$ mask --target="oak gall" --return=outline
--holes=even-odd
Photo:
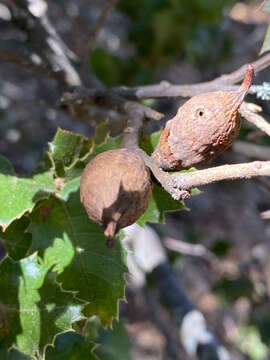
[[[243,83],[237,91],[219,91],[203,93],[193,97],[181,106],[174,118],[168,121],[162,134],[158,145],[152,155],[152,157],[161,168],[166,171],[176,171],[205,163],[210,160],[215,158],[231,146],[232,142],[239,134],[241,123],[241,118],[239,113],[239,109],[251,85],[253,73],[253,69],[252,65],[248,65]]]
[[[120,229],[132,224],[144,213],[148,205],[152,190],[152,184],[149,171],[141,157],[132,151],[124,148],[115,150],[109,150],[98,155],[87,164],[82,174],[80,186],[80,193],[81,201],[90,219],[104,228],[104,233],[107,239],[107,245],[110,247],[114,245],[116,235]]]

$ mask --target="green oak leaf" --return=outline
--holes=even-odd
[[[188,210],[183,201],[174,200],[163,188],[155,184],[153,188],[152,195],[150,199],[148,207],[144,214],[136,221],[140,226],[144,226],[146,222],[159,223],[164,223],[164,213],[169,212],[183,210]],[[149,155],[153,152],[157,145],[162,131],[157,131],[143,138],[140,145],[145,152]],[[202,193],[197,188],[191,189],[191,195],[196,195]],[[194,167],[189,169],[180,171],[179,173],[184,172],[191,172],[196,170]]]
[[[32,360],[32,358],[27,355],[24,354],[15,349],[10,349],[10,350],[3,348],[1,348],[1,343],[0,346],[0,359],[3,360]]]
[[[108,126],[106,122],[99,125],[96,129],[97,138],[91,139],[79,134],[74,133],[58,128],[57,132],[53,140],[49,145],[49,151],[48,153],[54,166],[55,176],[63,179],[67,183],[68,181],[80,176],[86,164],[95,156],[104,151],[114,149],[119,147],[121,143],[121,136],[115,137],[110,137],[108,133]]]
[[[103,360],[131,360],[131,343],[123,321],[118,322],[114,321],[112,329],[107,329],[99,328],[98,337],[94,340],[99,344],[94,352]]]
[[[160,130],[155,132],[150,135],[146,136],[142,139],[140,143],[140,147],[149,155],[152,153],[158,144],[162,131]]]
[[[93,140],[82,135],[58,128],[53,141],[49,143],[49,151],[48,153],[53,163],[56,176],[61,177],[66,177],[66,171],[74,166],[78,160],[82,158],[91,151],[93,144]]]
[[[138,224],[143,227],[146,222],[157,223],[164,223],[164,213],[169,212],[183,210],[188,210],[183,201],[175,200],[163,189],[159,186],[154,184],[151,197],[148,206],[147,210],[145,212],[137,221]]]
[[[97,345],[95,350],[95,354],[99,356],[100,359],[105,360],[131,360],[131,342],[129,336],[125,327],[125,323],[123,320],[117,321],[114,320],[111,328],[105,329],[101,327],[99,321],[98,317],[94,315],[88,319],[87,318],[87,323],[79,324],[81,330],[83,327],[83,335],[86,340],[91,342],[95,342]]]
[[[99,316],[94,315],[90,317],[88,317],[86,323],[84,319],[80,322],[76,324],[75,325],[76,328],[73,329],[77,329],[79,325],[79,329],[83,329],[82,334],[86,340],[93,342],[98,338],[99,333],[98,333],[100,326]]]
[[[158,185],[154,184],[151,197],[149,202],[148,207],[144,214],[136,221],[141,226],[145,226],[145,222],[160,223],[164,223],[164,216],[165,212],[184,210],[188,210],[187,209],[183,201],[179,201],[175,200],[162,188]],[[157,131],[148,136],[144,137],[141,142],[140,145],[145,152],[149,155],[153,152],[157,145],[162,131]]]
[[[94,344],[88,341],[83,337],[79,334],[75,332],[70,331],[58,335],[55,340],[54,347],[50,346],[46,349],[46,353],[45,360],[80,360],[78,359],[85,360],[98,360],[98,358],[94,355],[93,350],[95,346]]]
[[[48,170],[30,177],[17,177],[14,172],[12,165],[4,157],[0,156],[0,226],[5,230],[6,228],[14,219],[19,218],[26,212],[32,210],[35,205],[39,200],[48,196],[48,194],[54,192],[55,188],[52,173]]]
[[[0,295],[1,310],[7,313],[7,317],[6,326],[7,330],[3,336],[0,348],[8,349],[14,343],[16,348],[24,354],[31,356],[42,354],[46,345],[52,343],[55,335],[61,332],[72,329],[72,322],[79,321],[83,316],[81,313],[82,302],[75,298],[72,293],[62,291],[59,285],[55,280],[56,274],[50,271],[50,266],[39,259],[36,253],[16,263],[8,257],[4,258],[0,265],[0,286],[1,290]]]
[[[175,200],[162,188],[158,185],[154,184],[151,197],[149,202],[148,207],[144,214],[136,221],[141,226],[145,226],[146,222],[159,223],[164,223],[164,214],[165,212],[181,210],[186,210],[186,208],[183,201],[179,201]],[[143,138],[140,145],[145,152],[149,155],[153,152],[157,145],[161,134],[161,130],[149,135]]]
[[[19,260],[26,256],[28,250],[31,244],[31,235],[27,231],[30,221],[26,216],[20,218],[13,221],[8,227],[5,232],[0,229],[0,239],[4,245],[10,257],[15,260]]]
[[[113,318],[118,316],[118,300],[124,298],[124,290],[125,284],[124,275],[127,270],[125,263],[125,253],[119,241],[113,249],[107,248],[102,228],[90,220],[80,202],[79,193],[79,177],[70,182],[63,188],[60,199],[53,197],[42,202],[31,215],[31,223],[29,230],[32,234],[33,239],[31,251],[38,251],[48,265],[54,266],[54,270],[58,272],[58,279],[64,289],[76,292],[76,296],[84,301],[88,302],[86,315],[98,314],[103,325],[110,324]]]
[[[193,188],[190,190],[190,194],[193,196],[194,195],[199,195],[203,193],[203,191],[202,191],[197,188]],[[184,170],[179,171],[178,173],[181,174],[179,173],[184,173],[193,172],[197,170],[195,167],[191,167],[191,168]]]
[[[84,166],[93,158],[97,155],[105,151],[116,149],[120,147],[122,139],[122,136],[118,136],[114,137],[107,136],[107,139],[101,144],[94,147],[92,153],[87,156],[84,160]]]
[[[122,136],[111,137],[107,134],[106,140],[105,138],[104,141],[99,144],[95,144],[92,149],[90,153],[88,154],[83,158],[76,161],[71,168],[67,169],[66,170],[66,176],[68,180],[72,180],[80,176],[83,170],[89,161],[91,161],[94,157],[103,152],[106,151],[119,148],[121,144],[122,138]]]
[[[96,126],[95,137],[94,136],[94,141],[96,145],[100,145],[106,143],[108,139],[109,130],[109,126],[108,121],[105,121]]]

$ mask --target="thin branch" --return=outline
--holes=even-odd
[[[65,55],[72,61],[78,62],[79,60],[77,56],[65,43],[61,38],[54,27],[51,23],[47,16],[47,12],[48,6],[46,0],[10,0],[10,4],[14,6],[11,7],[12,14],[16,23],[17,20],[17,25],[20,25],[26,31],[32,32],[37,30],[37,20],[40,20],[44,29],[52,38],[56,39]]]
[[[174,251],[185,255],[204,258],[208,261],[218,261],[217,257],[203,245],[201,244],[191,244],[184,241],[178,239],[178,240],[168,237],[164,238],[164,243],[166,247],[167,248]]]
[[[12,63],[18,66],[26,68],[28,70],[54,78],[61,82],[62,78],[58,72],[53,72],[46,62],[44,62],[42,58],[36,53],[35,49],[32,48],[30,44],[24,43],[20,41],[12,40],[7,41],[3,40],[0,40],[0,62]]]
[[[256,11],[261,11],[263,8],[266,2],[266,0],[263,0],[261,4],[259,4],[258,9],[257,7]]]
[[[165,190],[176,200],[184,199],[189,197],[189,191],[193,188],[224,180],[248,179],[253,177],[262,176],[270,176],[270,161],[258,161],[247,163],[229,165],[225,165],[191,172],[169,174],[160,169],[152,159],[140,149],[138,151],[153,174],[156,179]]]
[[[240,114],[247,120],[252,123],[257,127],[267,134],[269,137],[270,135],[270,123],[266,121],[263,117],[257,114],[257,112],[262,111],[261,107],[255,104],[254,104],[243,102],[240,108]]]
[[[79,75],[71,61],[77,61],[77,57],[67,46],[60,37],[47,16],[47,3],[43,0],[12,0],[12,18],[16,26],[27,32],[29,42],[37,54],[46,62],[48,66],[56,76],[56,77],[59,82],[59,75],[62,75],[62,84],[70,86],[77,86],[81,85],[81,80]]]
[[[108,2],[102,11],[95,25],[91,36],[86,48],[87,48],[87,59],[88,57],[90,52],[101,30],[102,29],[109,14],[113,9],[116,5],[119,0],[112,0]]]
[[[10,44],[8,51],[8,59],[4,50],[8,45],[0,46],[0,61],[8,61],[32,71],[46,74],[48,76],[57,80],[59,84],[65,87],[81,85],[82,81],[86,85],[91,85],[101,89],[102,86],[100,82],[89,70],[83,72],[82,64],[76,54],[71,50],[68,47],[61,38],[48,18],[47,13],[47,3],[43,0],[7,0],[7,5],[12,15],[12,21],[15,26],[25,32],[28,37],[25,43],[19,43],[19,51],[15,46],[13,50],[11,44],[16,42],[11,39]],[[34,61],[32,61],[32,52],[34,55]],[[80,68],[80,74],[78,73],[77,68]],[[20,49],[25,46],[25,51]],[[39,63],[35,62],[38,57]],[[24,52],[27,57],[22,56]]]
[[[238,140],[233,142],[232,148],[234,152],[244,155],[248,157],[255,158],[261,160],[270,160],[270,150],[269,146],[267,146],[259,145],[244,141],[243,141]]]
[[[113,9],[119,0],[108,0],[108,2],[102,11],[95,25],[91,36],[85,48],[85,53],[82,64],[81,74],[82,78],[89,77],[89,73],[91,73],[91,66],[89,60],[90,55],[95,42],[97,39],[101,30],[103,27],[109,14]],[[94,78],[96,85],[94,85],[100,88],[104,87],[103,86],[96,77],[92,75],[91,77]]]
[[[253,177],[262,176],[270,176],[270,161],[254,161],[254,162],[220,166],[196,171],[188,173],[176,174],[172,175],[175,187],[179,186],[183,190],[189,190],[194,187],[205,185],[219,181],[225,180],[248,179]]]
[[[142,149],[136,149],[137,153],[142,157],[146,165],[151,171],[153,175],[156,180],[173,198],[177,200],[186,199],[190,197],[189,193],[186,189],[182,190],[181,187],[182,184],[179,184],[174,181],[174,178],[167,173],[160,169],[153,159],[146,154]]]
[[[237,70],[229,74],[223,75],[211,81],[201,83],[186,85],[174,85],[164,81],[158,84],[138,87],[127,87],[123,86],[119,87],[115,87],[111,89],[121,96],[131,99],[159,98],[170,97],[191,97],[200,93],[219,90],[233,90],[237,87],[232,86],[244,79],[247,64],[242,66]],[[255,73],[261,71],[270,65],[270,53],[268,53],[252,63]]]
[[[245,72],[248,65],[249,64],[245,64],[240,67],[240,68],[233,72],[229,74],[223,75],[216,79],[214,81],[225,84],[234,84],[239,82],[243,80],[245,76]],[[254,70],[255,74],[263,70],[269,66],[270,64],[270,53],[268,53],[256,60],[252,63],[251,64],[254,68]]]
[[[87,114],[89,106],[94,105],[101,106],[101,105],[118,111],[122,113],[126,113],[135,110],[143,113],[145,117],[149,119],[160,120],[164,115],[142,104],[126,100],[119,96],[113,93],[109,90],[97,89],[88,89],[84,87],[75,87],[73,91],[65,92],[62,97],[61,102],[62,106],[66,106],[72,109],[75,113],[83,113]],[[136,121],[134,117],[133,116],[133,120]]]
[[[139,147],[139,143],[140,133],[142,129],[145,116],[145,112],[140,108],[137,105],[137,103],[134,103],[128,102],[126,106],[126,112],[128,117],[127,120],[126,126],[123,132],[122,148],[123,147],[131,149],[135,148],[135,149]]]

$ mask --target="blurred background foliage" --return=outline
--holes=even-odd
[[[232,38],[223,30],[227,23],[222,19],[236,0],[211,0],[207,1],[201,0],[192,1],[188,0],[136,0],[132,1],[120,0],[117,8],[131,20],[128,30],[128,40],[135,46],[136,55],[126,59],[122,59],[100,48],[95,48],[91,55],[91,64],[95,74],[108,86],[123,84],[128,85],[144,85],[154,80],[153,72],[155,68],[168,66],[178,59],[185,59],[195,66],[205,69],[212,66],[216,67],[230,59],[232,52]]]

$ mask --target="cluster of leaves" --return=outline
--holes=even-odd
[[[132,20],[128,35],[130,42],[135,45],[136,56],[124,61],[100,48],[95,49],[92,53],[91,58],[92,67],[98,77],[108,86],[121,84],[132,85],[142,85],[153,81],[153,69],[157,67],[165,67],[172,63],[178,55],[185,58],[194,65],[205,68],[218,65],[230,57],[232,44],[229,36],[220,25],[225,8],[233,4],[235,0],[213,0],[209,1],[199,0],[194,1],[186,0],[137,0],[129,1],[121,0],[118,4],[118,9]]]
[[[0,238],[8,252],[0,264],[0,359],[69,359],[73,358],[96,359],[98,355],[92,352],[96,336],[84,336],[85,321],[96,314],[103,326],[110,326],[114,318],[118,317],[118,301],[124,297],[126,265],[125,252],[119,240],[113,250],[106,247],[103,231],[100,227],[89,220],[80,202],[79,193],[80,175],[87,162],[100,152],[119,147],[122,137],[112,138],[108,136],[107,124],[98,127],[95,139],[88,139],[81,135],[58,129],[54,139],[49,145],[49,150],[32,176],[26,177],[17,177],[7,159],[0,157]],[[157,222],[163,221],[163,211],[181,209],[185,206],[180,202],[171,200],[168,194],[159,187],[155,187],[148,209],[139,221],[142,226],[146,221]],[[159,138],[158,132],[143,141],[142,146],[149,152]],[[101,359],[108,359],[105,355]]]

